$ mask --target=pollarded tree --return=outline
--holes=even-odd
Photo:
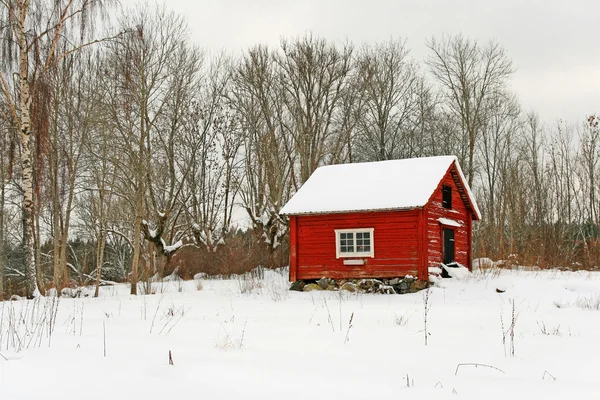
[[[163,237],[174,231],[168,227],[175,225],[182,212],[184,205],[180,198],[189,165],[178,164],[177,158],[184,144],[180,133],[190,107],[198,71],[199,51],[187,43],[187,28],[182,18],[163,9],[151,10],[139,9],[127,13],[121,22],[123,27],[136,26],[135,31],[129,32],[110,44],[108,51],[106,73],[104,79],[106,87],[105,107],[112,122],[112,131],[116,133],[115,144],[119,149],[121,157],[115,160],[119,178],[115,184],[120,189],[120,194],[129,204],[133,228],[130,235],[133,249],[131,275],[131,293],[136,295],[140,264],[144,267],[142,277],[148,278],[154,271],[155,255],[169,257],[181,246],[180,240],[174,245],[167,245]],[[148,246],[148,258],[142,252],[147,242]]]
[[[240,199],[250,218],[254,228],[260,231],[272,254],[287,231],[287,224],[279,215],[279,210],[288,199],[290,194],[295,156],[292,150],[292,138],[285,133],[283,125],[285,121],[281,88],[273,55],[266,47],[259,46],[251,49],[243,56],[232,75],[232,86],[228,95],[229,105],[235,112],[238,117],[242,133],[243,147],[241,156],[244,161],[239,184]]]
[[[23,195],[22,204],[23,236],[22,240],[24,264],[27,276],[27,292],[31,297],[41,294],[36,275],[34,231],[34,165],[33,144],[37,134],[35,121],[44,120],[43,116],[35,115],[35,110],[43,109],[35,102],[44,102],[42,92],[44,87],[45,75],[65,57],[94,42],[89,35],[93,32],[93,21],[96,15],[103,12],[110,0],[5,0],[0,3],[0,34],[2,41],[2,63],[6,73],[0,73],[0,90],[10,111],[13,122],[20,134],[21,143],[21,183]],[[15,82],[11,78],[13,74],[18,78]],[[61,46],[66,41],[67,46]]]
[[[186,167],[187,172],[183,192],[185,214],[188,221],[188,228],[196,246],[205,248],[209,251],[215,251],[218,246],[223,243],[231,225],[231,219],[237,188],[240,158],[239,153],[243,140],[240,130],[239,117],[228,104],[226,93],[230,85],[231,63],[227,57],[220,55],[211,61],[210,65],[205,68],[206,72],[196,86],[193,101],[187,106],[189,110],[181,137],[184,145],[179,155],[181,165]]]

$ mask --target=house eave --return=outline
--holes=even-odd
[[[317,211],[290,213],[282,213],[279,215],[286,216],[306,216],[315,215],[338,214],[363,213],[376,212],[385,212],[406,211],[422,209],[424,205],[420,206],[416,206],[397,208],[399,207],[385,208],[381,208],[361,209],[324,211]]]

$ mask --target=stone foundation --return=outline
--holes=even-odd
[[[297,291],[323,291],[321,290],[335,291],[344,290],[350,292],[375,293],[384,294],[399,294],[414,293],[424,289],[430,286],[430,282],[420,281],[413,277],[404,277],[389,279],[362,279],[336,280],[328,278],[324,278],[314,281],[297,281],[292,283],[290,290]]]

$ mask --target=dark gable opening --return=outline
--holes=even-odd
[[[444,208],[451,209],[452,207],[452,188],[453,187],[444,185],[442,188],[442,192],[443,196],[442,200],[442,204]]]

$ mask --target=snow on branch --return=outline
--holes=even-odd
[[[142,222],[142,231],[146,240],[154,244],[156,252],[167,257],[171,256],[184,245],[181,240],[178,241],[174,244],[168,246],[162,237],[164,232],[167,219],[168,219],[168,213],[162,212],[158,212],[158,222],[155,229],[151,229],[148,221],[144,220]]]
[[[197,245],[202,244],[210,251],[215,252],[218,246],[225,244],[224,240],[223,235],[207,227],[203,229],[198,223],[194,223],[191,227],[192,233]]]
[[[163,239],[161,239],[161,242],[163,246],[163,253],[168,256],[174,253],[178,250],[183,246],[183,242],[179,239],[175,244],[171,245],[166,245]]]

